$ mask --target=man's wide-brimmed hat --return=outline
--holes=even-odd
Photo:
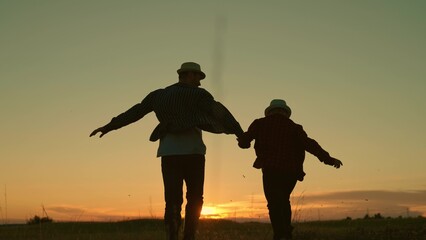
[[[284,100],[280,99],[273,99],[270,104],[265,110],[265,116],[268,116],[270,111],[274,109],[279,108],[284,109],[287,113],[288,111],[289,117],[291,114],[291,110],[289,106],[288,106]]]
[[[177,70],[177,72],[178,74],[184,72],[197,72],[202,74],[202,78],[203,80],[206,76],[206,74],[205,73],[201,71],[201,69],[200,65],[194,62],[186,62],[182,64],[180,69]]]

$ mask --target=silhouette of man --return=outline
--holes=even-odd
[[[165,222],[167,239],[172,240],[178,239],[181,222],[182,189],[184,180],[187,187],[186,197],[187,201],[185,216],[184,235],[184,240],[195,239],[195,234],[203,203],[203,194],[206,147],[202,139],[202,130],[215,133],[235,134],[237,137],[244,133],[240,125],[226,107],[214,100],[213,96],[206,90],[200,87],[200,81],[206,77],[199,64],[192,62],[184,62],[177,71],[179,78],[178,82],[163,89],[159,89],[151,92],[140,102],[125,112],[112,119],[110,123],[93,131],[89,136],[93,136],[100,132],[100,137],[111,131],[115,130],[139,120],[152,111],[156,114],[159,123],[150,136],[150,141],[159,141],[157,157],[161,157],[161,163],[166,205],[164,218]]]
[[[303,168],[303,164],[306,151],[316,156],[321,162],[338,168],[342,165],[341,161],[332,157],[314,140],[308,137],[301,125],[297,124],[290,119],[291,110],[284,100],[278,99],[274,99],[265,110],[265,117],[253,121],[246,132],[242,136],[238,138],[238,145],[242,148],[250,148],[251,141],[255,140],[254,148],[257,156],[253,166],[258,169],[262,169],[263,186],[269,212],[270,219],[274,234],[274,240],[279,239],[291,239],[292,235],[290,195],[296,184],[297,180],[302,181],[305,175]]]

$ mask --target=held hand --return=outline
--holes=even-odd
[[[101,135],[99,136],[100,138],[107,133],[109,132],[107,131],[106,131],[104,127],[101,127],[93,131],[90,135],[90,137],[94,136],[99,132],[101,132]]]
[[[239,138],[237,138],[238,144],[239,147],[245,149],[247,149],[251,147],[251,145],[249,141],[248,143],[243,141]]]
[[[340,168],[343,164],[341,161],[335,158],[331,158],[334,160],[334,164],[333,165],[336,169]]]

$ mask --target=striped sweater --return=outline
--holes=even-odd
[[[176,133],[196,127],[212,133],[217,133],[234,134],[240,137],[243,132],[241,126],[225,106],[214,100],[213,96],[205,89],[186,85],[182,83],[177,83],[162,89],[156,90],[150,93],[139,103],[135,105],[125,112],[112,119],[110,123],[105,126],[109,131],[118,129],[141,119],[147,114],[154,111],[159,123],[150,136],[150,141],[156,141],[168,133]]]

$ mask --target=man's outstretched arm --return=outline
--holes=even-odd
[[[147,114],[153,110],[152,103],[154,95],[156,91],[149,93],[149,95],[143,99],[141,103],[135,105],[125,112],[115,117],[107,124],[94,130],[90,135],[90,137],[94,136],[98,133],[101,133],[100,137],[101,137],[109,132],[120,128],[130,124],[139,120]]]

